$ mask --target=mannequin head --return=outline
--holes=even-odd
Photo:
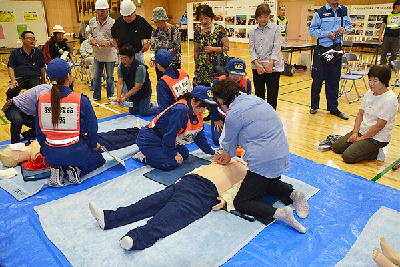
[[[30,146],[26,146],[24,151],[15,150],[11,150],[10,146],[9,146],[1,152],[0,153],[0,160],[1,162],[4,166],[9,168],[14,167],[18,165],[18,163],[24,162],[32,159],[34,160],[40,152],[40,146],[39,144],[35,139]]]

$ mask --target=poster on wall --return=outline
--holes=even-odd
[[[15,17],[14,12],[10,11],[0,11],[0,22],[10,22],[15,23]]]
[[[377,38],[379,35],[379,30],[381,26],[384,16],[392,12],[392,4],[380,4],[376,5],[353,5],[349,7],[350,12],[351,28],[351,32],[347,34],[350,37],[356,37],[356,41],[361,37]],[[400,20],[398,21],[393,21],[393,23],[398,25],[400,24]]]
[[[17,26],[17,28],[18,36],[20,37],[24,31],[27,31],[27,25],[25,24],[20,24],[15,26]]]
[[[4,30],[2,25],[0,23],[0,40],[4,40],[5,38]]]
[[[37,12],[33,11],[35,12],[23,12],[23,14],[25,22],[39,22],[39,20]]]

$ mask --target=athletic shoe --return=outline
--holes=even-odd
[[[103,210],[98,207],[96,203],[93,202],[89,202],[89,208],[93,217],[96,219],[99,224],[100,228],[104,230],[105,226],[104,214]]]
[[[317,110],[315,109],[310,109],[310,114],[316,114],[317,112]]]
[[[139,151],[140,152],[138,152],[133,156],[131,157],[135,160],[137,160],[143,163],[146,163],[146,157],[143,153]]]
[[[380,147],[379,152],[377,156],[377,160],[379,161],[383,161],[381,162],[385,161],[385,154],[382,147],[381,149]]]
[[[64,173],[61,167],[59,166],[52,166],[50,170],[50,177],[49,182],[50,186],[55,187],[63,187],[65,184],[63,179],[64,177]]]
[[[69,178],[69,182],[73,183],[74,184],[81,184],[81,179],[80,175],[81,171],[79,168],[80,167],[72,166],[68,166],[66,169],[66,173],[67,173]]]

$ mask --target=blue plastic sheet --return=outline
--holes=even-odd
[[[291,169],[284,174],[321,189],[318,193],[309,200],[310,214],[306,219],[297,219],[308,229],[306,234],[300,234],[282,223],[274,223],[265,229],[227,262],[225,266],[333,266],[345,256],[360,234],[371,216],[382,206],[400,211],[400,196],[399,191],[367,180],[361,177],[324,165],[319,164],[295,155],[291,155]],[[71,186],[63,188],[47,188],[34,196],[19,202],[3,190],[0,190],[0,264],[4,266],[71,266],[61,253],[44,235],[33,207],[92,187],[144,165],[129,158],[126,162],[126,169],[116,166],[77,186]],[[205,124],[206,137],[211,141],[210,126]],[[196,145],[192,144],[187,147],[192,151],[197,149]],[[143,118],[150,121],[152,118]]]

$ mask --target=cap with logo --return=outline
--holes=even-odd
[[[213,96],[210,87],[202,86],[204,85],[198,85],[200,86],[196,86],[191,92],[192,96],[202,100],[203,101],[209,104],[211,104],[216,105],[217,103],[213,101]]]
[[[241,59],[237,58],[234,58],[230,60],[227,67],[227,71],[231,74],[233,75],[237,75],[246,76],[246,71],[245,73],[246,67],[246,66],[245,62]]]

